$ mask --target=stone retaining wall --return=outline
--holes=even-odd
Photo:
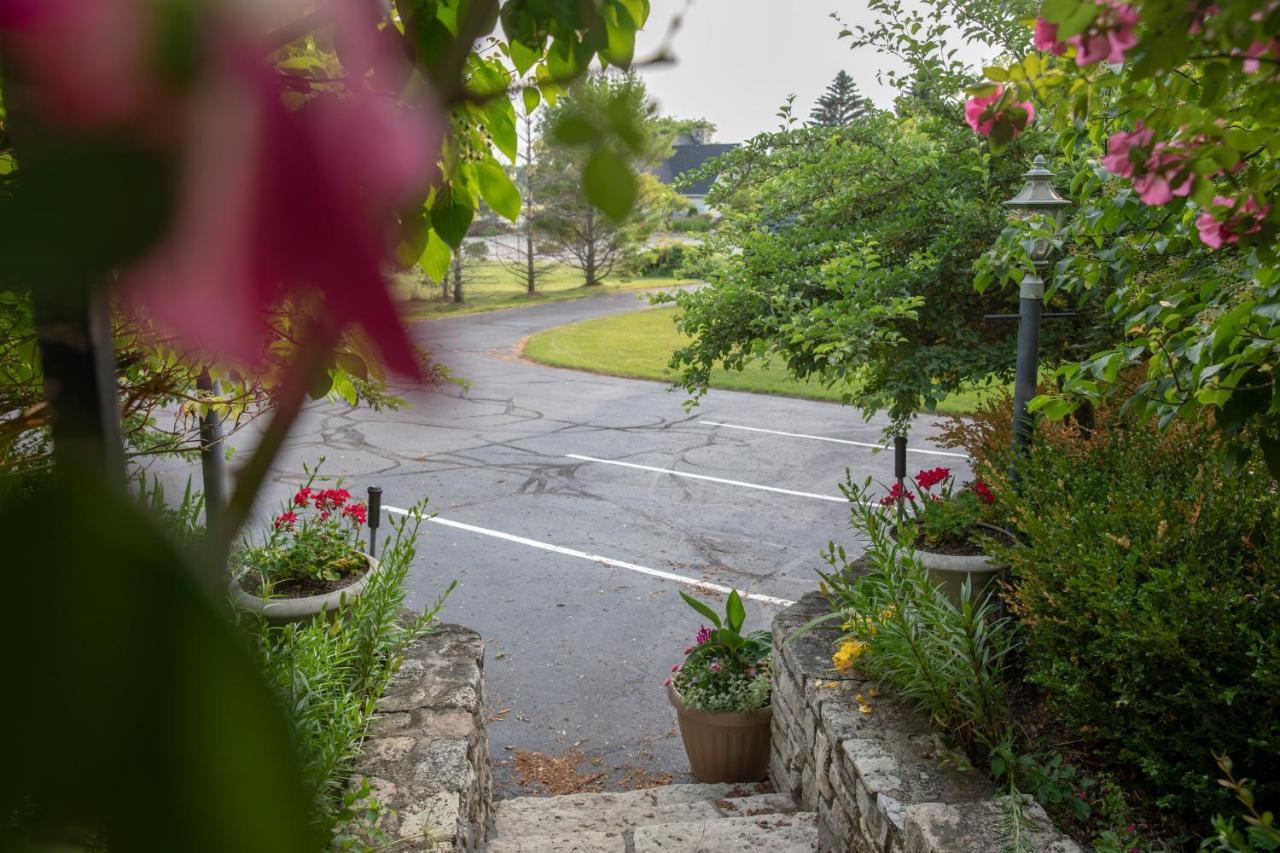
[[[483,680],[484,646],[480,635],[461,626],[446,624],[408,649],[402,665],[380,700],[369,738],[365,741],[357,771],[368,780],[372,795],[391,811],[379,819],[379,828],[396,842],[395,851],[476,851],[484,846],[492,801],[486,724],[483,712]]]
[[[938,763],[936,742],[923,715],[883,690],[873,698],[876,686],[853,673],[835,673],[831,661],[837,629],[819,628],[784,646],[784,641],[806,622],[830,610],[825,597],[815,591],[779,614],[773,622],[775,661],[774,673],[771,778],[777,790],[791,793],[805,810],[818,813],[820,850],[865,853],[989,853],[1009,847],[1002,828],[1007,810],[988,779],[976,772],[961,772]],[[1030,801],[1023,805],[1031,826],[1030,849],[1055,853],[1080,853],[1080,847],[1057,830],[1039,806]],[[861,712],[854,697],[860,693],[871,706],[870,714]]]

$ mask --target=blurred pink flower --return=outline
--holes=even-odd
[[[1068,45],[1058,40],[1057,35],[1058,26],[1045,20],[1041,17],[1037,17],[1035,24],[1033,39],[1033,45],[1037,50],[1051,53],[1056,56],[1066,52]]]
[[[1242,65],[1243,69],[1246,73],[1257,73],[1261,68],[1261,61],[1268,58],[1274,61],[1280,58],[1280,39],[1273,39],[1268,42],[1254,41],[1244,52],[1245,59]]]
[[[1067,43],[1076,47],[1075,63],[1082,67],[1104,61],[1119,63],[1124,61],[1126,52],[1137,44],[1136,26],[1138,22],[1138,13],[1134,7],[1119,0],[1100,0],[1097,16],[1084,31],[1066,39]]]
[[[296,0],[197,3],[200,68],[183,92],[156,83],[168,78],[152,65],[162,13],[145,0],[0,0],[0,21],[5,40],[43,118],[72,130],[101,125],[126,125],[144,139],[162,138],[180,166],[176,210],[165,239],[146,257],[120,276],[134,303],[189,344],[252,366],[261,363],[272,310],[288,301],[315,314],[331,336],[350,322],[360,326],[392,369],[418,376],[418,361],[391,299],[381,270],[389,263],[397,211],[423,198],[435,173],[443,126],[436,108],[421,102],[406,107],[388,92],[412,71],[402,49],[379,30],[380,4],[322,0],[314,5],[314,28],[329,26],[346,72],[345,83],[311,91],[305,79],[281,76],[270,61],[277,47],[266,39],[279,23],[301,16],[312,5]],[[287,89],[299,109],[286,109],[282,97]],[[156,115],[165,117],[164,132],[156,134]]]
[[[1012,105],[1014,109],[1023,110],[1020,123],[1018,114],[995,108],[1004,92],[1002,85],[997,84],[994,91],[988,95],[970,97],[965,106],[965,120],[975,132],[983,136],[989,136],[997,122],[1008,120],[1012,126],[1012,136],[1016,137],[1033,121],[1035,113],[1033,104],[1028,101]]]
[[[1191,0],[1190,9],[1192,20],[1188,30],[1191,35],[1197,35],[1203,31],[1205,22],[1209,16],[1219,14],[1221,10],[1220,6],[1216,3],[1211,2],[1206,4],[1201,0]]]
[[[1153,132],[1138,121],[1133,131],[1113,134],[1108,141],[1108,154],[1102,158],[1102,164],[1109,172],[1124,177],[1132,177],[1134,170],[1134,163],[1130,153],[1136,146],[1140,151],[1140,162],[1145,162],[1146,155],[1142,152],[1151,146],[1154,136]]]
[[[1186,154],[1162,142],[1157,142],[1145,165],[1146,172],[1134,177],[1133,184],[1143,202],[1148,205],[1157,206],[1165,204],[1177,197],[1187,197],[1192,190],[1195,176],[1187,161]]]
[[[123,122],[137,117],[161,94],[154,68],[150,67],[154,37],[150,3],[139,0],[0,0],[0,27],[5,33],[5,46],[22,80],[30,83],[29,96],[34,108],[51,120],[76,128]]]
[[[1222,219],[1211,210],[1206,210],[1200,214],[1196,223],[1200,238],[1203,243],[1213,249],[1221,248],[1224,244],[1236,244],[1241,236],[1259,232],[1262,227],[1262,222],[1271,210],[1271,205],[1260,206],[1254,196],[1250,195],[1243,203],[1236,207],[1235,199],[1223,196],[1214,197],[1213,207],[1225,209],[1226,219]]]

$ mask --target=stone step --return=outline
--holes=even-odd
[[[598,809],[636,805],[650,808],[675,803],[709,801],[766,793],[771,789],[763,783],[738,784],[734,783],[692,783],[668,785],[624,792],[570,794],[553,797],[520,797],[502,800],[495,803],[495,812],[498,816],[517,817],[532,812],[544,811],[552,801],[557,809]]]
[[[491,838],[484,849],[488,853],[626,853],[626,846],[623,834],[619,832],[584,832],[566,836],[543,835],[523,838],[517,837],[501,837]]]
[[[771,853],[811,853],[819,848],[816,816],[812,813],[792,813],[724,818],[709,820],[639,826],[633,833],[633,853],[739,853],[743,851],[767,851]]]
[[[498,839],[515,839],[540,837],[571,837],[581,833],[624,832],[648,825],[712,821],[728,817],[786,814],[796,811],[791,796],[771,793],[731,796],[725,794],[744,794],[749,789],[731,786],[726,790],[707,790],[708,786],[700,791],[671,792],[662,787],[614,795],[594,795],[592,799],[567,802],[565,797],[541,798],[532,803],[498,802],[495,816],[495,834]]]

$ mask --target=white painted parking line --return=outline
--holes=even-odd
[[[590,462],[620,466],[683,477],[772,492],[843,503],[848,503],[846,497],[811,493],[733,480],[664,468],[573,454],[566,454],[566,457]]]
[[[698,422],[703,425],[763,433],[788,437],[801,438],[843,444],[874,449],[892,449],[886,445],[814,435],[789,432],[704,420]],[[967,454],[961,453],[920,448],[907,447],[908,453],[915,453],[968,459]]]
[[[706,591],[727,594],[731,592],[732,588],[706,581],[585,552],[478,526],[433,516],[422,520],[559,554],[588,560],[597,563],[679,583]],[[744,598],[767,604],[785,607],[792,606],[793,601],[763,594],[739,591]],[[383,509],[389,512],[408,516],[411,512],[401,508],[383,505]]]

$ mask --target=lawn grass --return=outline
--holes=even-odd
[[[605,293],[669,287],[687,282],[671,278],[632,278],[612,275],[599,285],[588,287],[582,284],[581,273],[563,264],[548,271],[538,280],[538,291],[531,297],[504,264],[494,261],[472,263],[463,273],[463,302],[457,303],[441,298],[441,286],[427,282],[417,271],[398,274],[395,280],[395,288],[405,307],[405,317],[409,320],[426,319],[449,315],[467,314],[584,297]]]
[[[678,374],[667,365],[672,353],[689,341],[673,324],[675,308],[631,312],[594,319],[549,329],[532,336],[526,343],[522,355],[538,363],[633,378],[673,381]],[[714,388],[772,394],[818,400],[840,402],[841,394],[816,382],[792,380],[780,366],[757,362],[748,365],[741,371],[713,370],[710,385]],[[947,396],[937,412],[961,414],[972,412],[990,390],[974,389]]]

